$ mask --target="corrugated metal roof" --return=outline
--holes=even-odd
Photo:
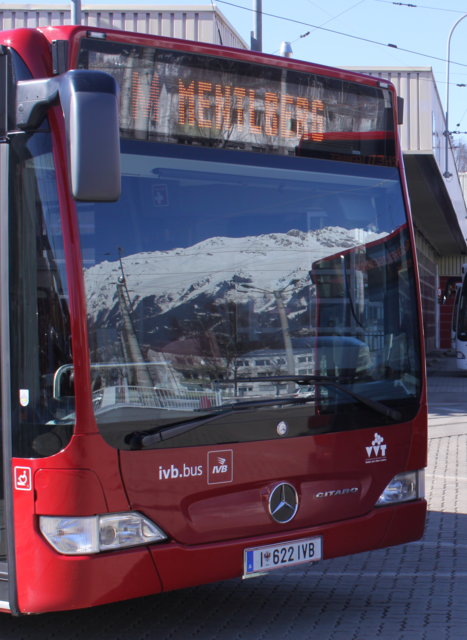
[[[248,50],[248,45],[219,9],[214,5],[135,5],[131,4],[107,5],[86,5],[81,6],[81,22],[83,26],[106,28],[185,39],[228,46]],[[37,28],[70,24],[70,4],[0,4],[0,31],[23,27],[30,28]]]
[[[446,137],[444,136],[445,126],[445,116],[442,104],[431,67],[343,67],[347,69],[391,81],[395,86],[398,95],[404,99],[404,122],[399,127],[401,146],[403,151],[414,222],[440,255],[462,254],[466,249],[465,239],[467,235],[467,210],[456,166],[452,146],[448,150],[448,169],[453,175],[448,180],[442,175],[446,171],[445,162]]]

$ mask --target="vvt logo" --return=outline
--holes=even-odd
[[[366,450],[368,458],[365,463],[381,462],[386,460],[386,451],[387,445],[383,444],[384,438],[377,433],[374,434],[374,439],[371,446],[366,447]]]
[[[208,452],[208,484],[228,483],[233,481],[233,450],[226,450],[224,451],[220,451]]]

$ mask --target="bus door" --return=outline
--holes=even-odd
[[[5,465],[4,456],[4,441],[6,437],[3,417],[1,411],[3,404],[0,397],[0,610],[9,610],[7,558],[6,525],[5,492],[5,467],[11,465]],[[8,211],[8,145],[5,140],[0,146],[0,221],[7,221]],[[7,128],[7,88],[8,66],[8,55],[0,55],[0,138],[5,136]],[[2,284],[9,281],[4,276],[2,254],[3,256],[4,224],[0,224],[0,275]],[[1,291],[0,306],[3,310],[4,298],[8,299],[8,292]],[[0,365],[2,350],[0,349]]]
[[[0,609],[4,608],[6,603],[8,603],[8,584],[7,580],[8,576],[6,558],[6,525],[5,510],[4,489],[3,456],[2,433],[2,425],[0,422]]]
[[[0,436],[0,610],[4,608],[10,608],[7,606],[9,601],[8,592],[8,576],[6,558],[6,532],[4,489],[3,466],[3,451],[2,440]],[[2,434],[1,425],[0,427],[0,435]]]

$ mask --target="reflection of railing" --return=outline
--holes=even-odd
[[[166,367],[170,366],[166,363],[149,361],[151,362],[135,363],[123,363],[119,362],[115,363],[94,363],[90,365],[91,371],[129,369],[127,368],[142,367],[155,367],[159,366]],[[74,371],[74,364],[68,364],[60,367],[54,374],[53,387],[53,395],[54,399],[59,400],[61,397],[61,393],[60,389],[62,376],[66,374]]]
[[[193,411],[222,405],[222,393],[209,390],[203,391],[180,390],[135,386],[122,385],[105,387],[93,393],[93,406],[94,410],[121,404],[171,410]]]
[[[384,348],[384,344],[385,336],[384,332],[377,332],[371,333],[369,332],[365,334],[364,340],[368,345],[370,352],[380,350]]]

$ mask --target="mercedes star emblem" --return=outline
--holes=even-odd
[[[285,436],[288,430],[288,426],[286,422],[282,421],[278,423],[276,428],[277,432],[280,436]]]
[[[294,487],[289,484],[284,483],[275,487],[269,498],[269,510],[272,517],[277,523],[286,523],[293,519],[298,509],[298,496]]]

